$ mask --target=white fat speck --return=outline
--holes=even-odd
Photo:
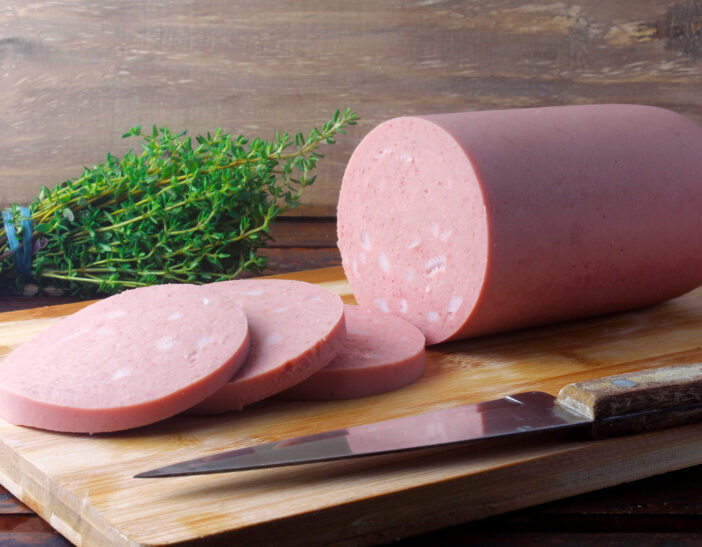
[[[368,359],[379,359],[383,357],[383,354],[379,352],[372,352],[364,355],[365,358]]]
[[[266,346],[270,346],[275,345],[279,343],[283,340],[283,337],[276,331],[275,331],[269,335],[266,339],[264,343]]]
[[[422,241],[420,237],[416,235],[416,237],[412,239],[412,241],[408,244],[407,249],[410,250],[417,248],[421,243]]]
[[[384,299],[380,298],[376,298],[375,301],[378,307],[382,312],[386,313],[390,313],[390,309],[387,302]]]
[[[425,287],[425,293],[430,293],[431,291],[431,285],[427,284]]]
[[[426,276],[431,277],[443,272],[446,266],[446,255],[440,255],[430,258],[425,264]]]
[[[438,321],[440,318],[438,312],[434,311],[430,311],[427,313],[427,317],[428,321],[433,323]]]
[[[371,239],[367,232],[364,230],[362,230],[360,236],[360,243],[363,248],[367,251],[371,251],[372,247],[372,244]]]
[[[288,311],[289,308],[287,307],[278,307],[280,308],[275,308],[272,312],[272,313],[277,314],[283,313],[287,311]]]
[[[63,343],[82,335],[88,332],[90,329],[89,327],[85,327],[65,337],[58,341],[59,344]]]
[[[165,336],[157,340],[156,344],[156,348],[160,350],[167,350],[172,348],[178,344],[176,340],[169,336]]]
[[[430,226],[430,231],[434,237],[439,238],[440,234],[440,229],[437,223],[433,222]]]
[[[170,321],[175,320],[182,318],[183,314],[180,312],[175,312],[171,314],[170,314],[167,319]]]
[[[459,309],[462,303],[463,299],[461,296],[453,296],[450,300],[447,307],[447,312],[451,314],[457,312]]]
[[[389,261],[389,260],[385,254],[381,252],[379,255],[378,260],[380,266],[384,273],[389,274],[391,269],[391,265]]]
[[[407,281],[411,281],[414,279],[415,275],[413,270],[412,269],[408,269],[408,270],[406,273],[406,279]]]
[[[359,262],[364,264],[366,263],[367,257],[365,253],[361,251],[359,254],[358,258]]]
[[[346,333],[357,336],[368,336],[368,332],[358,329],[348,329]]]
[[[317,302],[321,301],[321,296],[319,295],[315,295],[308,297],[306,300],[308,301]]]
[[[209,305],[211,301],[207,298],[206,297],[202,299],[202,303],[204,306],[208,306]]]
[[[129,375],[131,371],[127,368],[121,368],[112,373],[111,377],[113,380],[117,380]]]
[[[263,294],[263,290],[259,289],[254,289],[256,290],[243,291],[239,293],[240,295],[247,296],[260,296]]]
[[[97,335],[103,335],[101,336],[113,334],[114,332],[113,330],[105,326],[101,326],[95,331]]]
[[[401,159],[406,162],[409,163],[414,163],[414,157],[407,153],[408,152],[403,151],[401,154]]]
[[[405,298],[401,300],[400,312],[404,314],[407,313],[408,309],[408,304]]]
[[[452,229],[448,229],[441,232],[440,237],[441,241],[447,241],[451,236],[453,232],[453,230]]]
[[[105,316],[109,319],[112,319],[120,317],[126,315],[126,311],[122,310],[114,310],[110,312]]]
[[[206,335],[202,335],[197,338],[196,343],[196,347],[199,351],[200,350],[210,343],[212,341],[212,337]]]
[[[352,272],[354,276],[355,277],[359,277],[359,269],[357,260],[355,259],[356,258],[352,259]]]

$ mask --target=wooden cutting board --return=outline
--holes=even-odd
[[[90,435],[59,434],[15,426],[0,420],[0,482],[76,545],[164,545],[206,538],[241,544],[302,545],[375,543],[504,512],[702,463],[702,424],[599,442],[569,436],[492,442],[467,446],[242,473],[151,480],[131,478],[137,472],[227,449],[486,400],[521,391],[541,390],[554,394],[568,382],[641,369],[702,360],[702,288],[669,302],[647,309],[438,346],[429,351],[426,375],[416,384],[389,394],[348,401],[304,403],[266,401],[237,412],[213,417],[179,416],[148,427],[116,434]],[[0,314],[0,359],[62,316],[81,308],[81,303]],[[283,276],[319,283],[354,302],[340,267]]]

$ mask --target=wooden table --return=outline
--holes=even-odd
[[[701,545],[702,539],[702,465],[692,468],[606,489],[591,493],[403,540],[397,545],[454,544],[468,545],[509,544],[542,546],[567,544],[621,546],[637,543],[644,545]],[[280,273],[338,265],[341,259],[336,248],[335,219],[312,219],[290,218],[279,222],[274,229],[275,244],[264,252],[269,258],[269,273]],[[44,521],[0,486],[0,545],[69,545],[66,541]],[[66,302],[65,298],[0,298],[0,312]]]

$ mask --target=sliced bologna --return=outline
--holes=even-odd
[[[249,346],[247,320],[240,306],[224,294],[213,296],[200,287],[189,285],[163,285],[131,290],[95,303],[62,320],[15,350],[0,365],[0,416],[12,423],[63,432],[92,433],[114,431],[146,425],[179,413],[204,399],[228,381],[242,364]]]
[[[299,400],[326,400],[347,399],[385,393],[408,385],[420,378],[425,370],[425,338],[419,329],[407,321],[395,316],[382,314],[356,306],[346,305],[344,309],[347,333],[344,345],[329,365],[305,380],[282,393],[282,397]]]
[[[686,118],[668,110],[640,105],[589,105],[435,115],[392,119],[373,129],[354,151],[344,175],[338,206],[338,239],[345,273],[360,305],[404,317],[419,327],[431,343],[650,305],[685,293],[702,283],[702,254],[699,243],[702,232],[702,129]]]
[[[250,355],[235,377],[207,399],[191,410],[195,413],[216,413],[240,409],[249,404],[278,393],[303,380],[327,365],[340,349],[346,334],[344,319],[343,304],[339,296],[319,286],[299,281],[270,279],[252,279],[220,282],[208,286],[207,291],[215,297],[222,295],[233,298],[244,308],[249,324],[251,339]]]

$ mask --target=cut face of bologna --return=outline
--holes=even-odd
[[[702,153],[702,129],[684,117],[665,109],[636,105],[591,105],[433,115],[392,119],[373,129],[354,151],[344,175],[337,211],[338,241],[345,272],[359,305],[382,314],[395,314],[412,322],[423,331],[429,344],[551,322],[645,306],[683,294],[702,283],[702,256],[698,244],[702,226]]]
[[[407,321],[396,316],[378,313],[374,310],[364,310],[357,306],[345,305],[347,335],[343,346],[331,363],[310,377],[281,394],[283,398],[301,400],[329,400],[355,398],[384,393],[409,385],[421,377],[425,368],[425,339],[420,330]]]
[[[270,279],[251,279],[221,282],[207,286],[208,293],[215,299],[221,295],[232,298],[242,306],[248,318],[251,337],[250,356],[234,378],[210,397],[191,410],[195,413],[214,413],[240,409],[247,405],[283,391],[310,376],[328,364],[341,348],[346,334],[343,303],[337,295],[319,286],[298,281]]]
[[[114,431],[146,425],[179,413],[206,398],[227,382],[243,363],[249,347],[247,320],[242,309],[234,299],[224,294],[213,296],[200,287],[189,285],[161,285],[127,291],[92,304],[54,325],[14,351],[0,365],[0,416],[12,423],[57,431],[91,433]]]

